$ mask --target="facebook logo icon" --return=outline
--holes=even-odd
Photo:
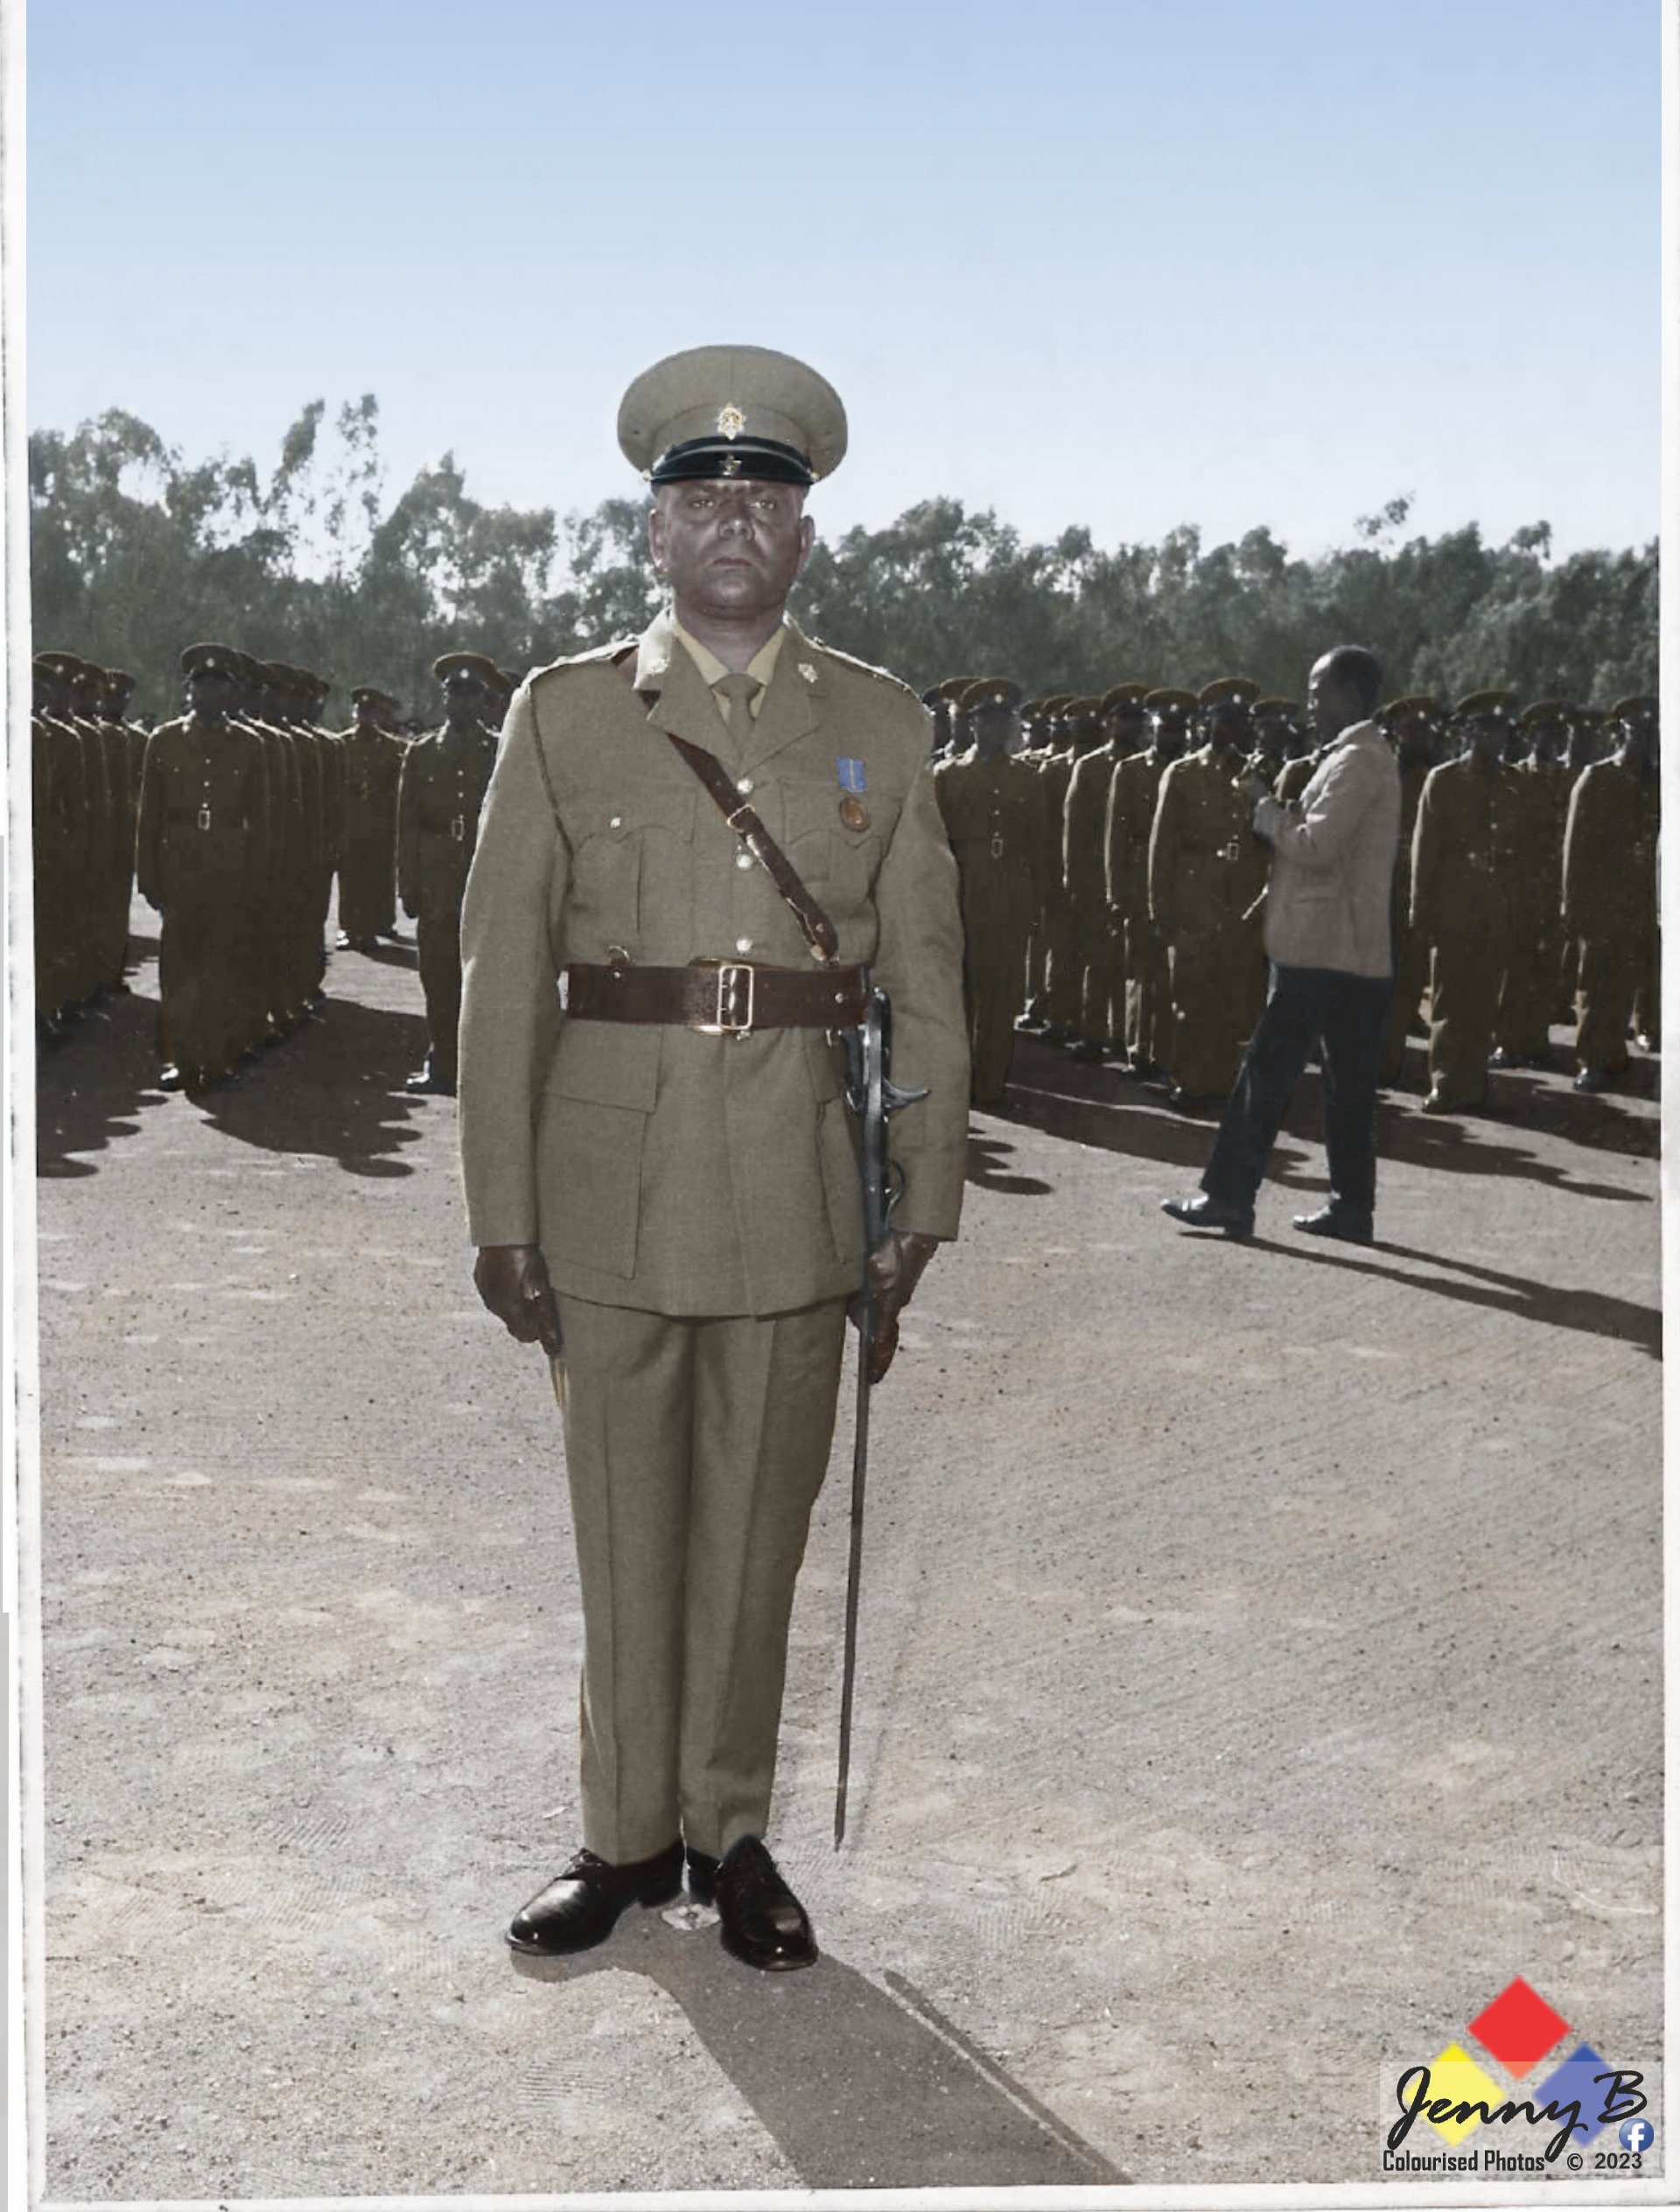
[[[1650,2123],[1642,2118],[1632,2118],[1623,2123],[1619,2132],[1619,2140],[1623,2149],[1636,2153],[1642,2153],[1649,2149],[1654,2141],[1655,2131]]]

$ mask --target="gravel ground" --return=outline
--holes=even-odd
[[[1660,1185],[1655,1060],[1616,1096],[1577,1098],[1563,1074],[1496,1076],[1488,1117],[1425,1121],[1414,1087],[1384,1102],[1378,1248],[1321,1248],[1288,1225],[1324,1188],[1312,1079],[1298,1098],[1250,1247],[1179,1233],[1157,1208],[1200,1170],[1213,1116],[1024,1044],[1004,1115],[976,1120],[965,1236],[928,1273],[875,1414],[850,1830],[830,1848],[849,1453],[845,1420],[800,1586],[773,1844],[810,1908],[824,1957],[809,1975],[755,1977],[684,1914],[633,1914],[606,1946],[566,1966],[520,1972],[499,1930],[575,1844],[578,1613],[556,1416],[543,1366],[476,1306],[455,1184],[452,1105],[402,1095],[423,1041],[411,952],[332,960],[326,1017],[262,1060],[236,1093],[196,1104],[155,1090],[155,919],[137,908],[136,991],[88,1018],[39,1069],[46,2182],[53,2200],[1378,2180],[1397,2075],[1438,2054],[1520,1973],[1613,2065],[1661,2076]]]

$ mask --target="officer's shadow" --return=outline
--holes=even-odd
[[[1008,2076],[904,1978],[889,1971],[887,1992],[826,1954],[812,1968],[790,1974],[761,1974],[723,1952],[710,1917],[682,1908],[628,1914],[604,1948],[562,1961],[510,1955],[515,1970],[531,1980],[564,1981],[607,1968],[644,1973],[681,2005],[701,2042],[750,2104],[808,2188],[1061,2187],[1125,2182],[1128,2178]]]

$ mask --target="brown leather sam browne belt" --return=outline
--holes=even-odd
[[[740,1036],[760,1029],[791,1026],[835,1030],[858,1026],[869,1003],[870,980],[867,970],[856,964],[808,971],[736,962],[704,962],[684,966],[570,963],[561,971],[562,1007],[571,1018],[682,1026],[710,1034]]]

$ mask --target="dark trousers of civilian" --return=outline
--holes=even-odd
[[[1393,979],[1270,963],[1267,998],[1246,1051],[1200,1187],[1221,1205],[1251,1208],[1288,1102],[1315,1046],[1320,1052],[1322,1113],[1333,1206],[1336,1211],[1368,1219],[1374,1211],[1376,1172],[1375,1114],[1378,1075]]]

